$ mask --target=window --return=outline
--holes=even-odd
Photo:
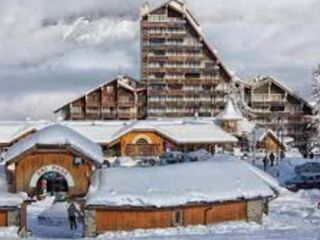
[[[183,223],[183,211],[180,209],[178,209],[174,211],[173,214],[173,226],[181,226]]]
[[[135,142],[137,143],[135,144],[140,145],[145,145],[149,144],[147,140],[142,138],[141,138]]]

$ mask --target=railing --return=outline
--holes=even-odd
[[[287,100],[283,94],[254,94],[253,96],[252,94],[251,101],[254,102],[283,102]]]
[[[118,113],[118,118],[123,119],[131,119],[135,117],[133,113],[128,112],[124,112],[120,111]]]
[[[170,17],[170,18],[165,15],[149,15],[148,17],[148,21],[151,22],[184,22],[186,21],[179,18]]]
[[[119,101],[118,104],[120,107],[123,106],[129,106],[130,107],[135,105],[134,101]]]

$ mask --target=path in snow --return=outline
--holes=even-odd
[[[67,216],[67,211],[68,203],[64,202],[60,203],[53,203],[54,199],[49,197],[44,200],[36,202],[28,206],[27,211],[28,216],[27,219],[28,230],[32,232],[32,237],[38,238],[61,238],[59,239],[68,238],[80,238],[82,235],[82,224],[78,224],[78,230],[70,230],[68,221]],[[39,216],[43,217],[39,223]]]

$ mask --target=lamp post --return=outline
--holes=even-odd
[[[280,138],[280,142],[282,146],[283,144],[283,130],[284,132],[283,125],[283,118],[279,116],[277,119],[277,136],[279,140]],[[279,165],[280,155],[280,148],[278,145],[277,150],[277,160],[276,164],[277,166]]]

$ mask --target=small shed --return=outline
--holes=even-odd
[[[219,113],[216,117],[216,119],[222,122],[223,129],[228,132],[231,133],[237,133],[238,129],[238,122],[244,119],[244,118],[241,112],[238,108],[234,103],[233,100],[229,99],[223,111]]]
[[[264,208],[270,199],[278,194],[280,188],[276,180],[265,173],[246,163],[226,155],[216,155],[213,159],[206,161],[148,168],[127,168],[105,169],[97,170],[86,198],[85,223],[85,236],[92,237],[107,231],[124,231],[137,229],[160,228],[217,223],[226,221],[243,220],[261,222]]]
[[[102,151],[100,146],[75,131],[67,127],[55,124],[46,127],[20,140],[9,149],[4,156],[4,161],[6,165],[6,170],[10,192],[25,192],[32,196],[35,195],[52,195],[59,194],[65,196],[84,196],[87,192],[90,182],[91,175],[96,168],[99,168],[103,161]]]

